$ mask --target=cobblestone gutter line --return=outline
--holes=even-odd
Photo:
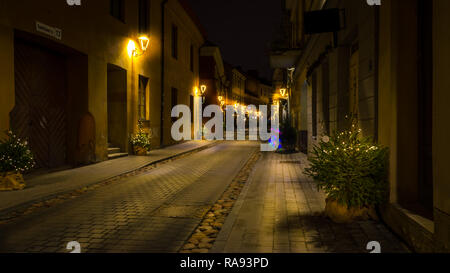
[[[222,228],[226,218],[232,211],[233,207],[246,183],[253,168],[261,156],[261,151],[256,151],[250,158],[231,183],[219,199],[206,214],[191,236],[179,250],[180,253],[208,253],[213,246],[219,232]]]
[[[23,216],[28,215],[42,209],[49,208],[69,200],[75,199],[83,194],[114,183],[126,178],[143,174],[161,165],[189,156],[193,154],[210,148],[218,144],[220,142],[214,142],[214,143],[197,148],[196,149],[178,154],[165,159],[153,162],[146,166],[109,178],[75,190],[72,190],[54,195],[50,195],[45,198],[25,203],[2,212],[0,212],[0,226],[11,222]]]

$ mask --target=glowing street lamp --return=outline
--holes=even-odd
[[[283,88],[281,89],[280,90],[280,94],[283,98],[284,97],[287,95],[287,89]]]
[[[139,44],[140,48],[140,53],[138,50],[134,41],[132,40],[129,41],[127,48],[129,56],[138,57],[144,54],[148,48],[150,39],[146,36],[140,36],[138,39]]]
[[[196,97],[200,97],[201,95],[202,99],[202,103],[206,102],[205,101],[204,99],[204,95],[205,93],[207,88],[206,85],[202,85],[201,84],[200,89],[196,86],[194,88],[194,94]]]
[[[201,85],[200,87],[202,95],[204,95],[204,93],[205,93],[207,88],[206,85]]]
[[[142,36],[138,38],[141,48],[142,52],[145,52],[147,49],[149,45],[149,38],[145,36]]]

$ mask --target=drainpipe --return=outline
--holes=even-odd
[[[169,0],[164,0],[161,4],[161,58],[161,103],[160,110],[161,118],[160,123],[161,121],[160,130],[160,146],[163,147],[164,142],[164,101],[165,79],[165,7],[168,1]]]

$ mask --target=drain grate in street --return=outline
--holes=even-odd
[[[167,207],[162,207],[157,210],[153,216],[161,217],[178,218],[197,218],[202,219],[207,212],[209,211],[210,207],[211,206],[165,206]]]
[[[301,161],[280,161],[280,164],[301,164]]]

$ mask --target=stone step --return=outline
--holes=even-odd
[[[109,149],[108,147],[108,155],[119,153],[121,152],[120,148],[114,148],[110,147]]]
[[[108,157],[109,160],[115,159],[128,156],[128,153],[115,153],[113,154],[109,154]]]

